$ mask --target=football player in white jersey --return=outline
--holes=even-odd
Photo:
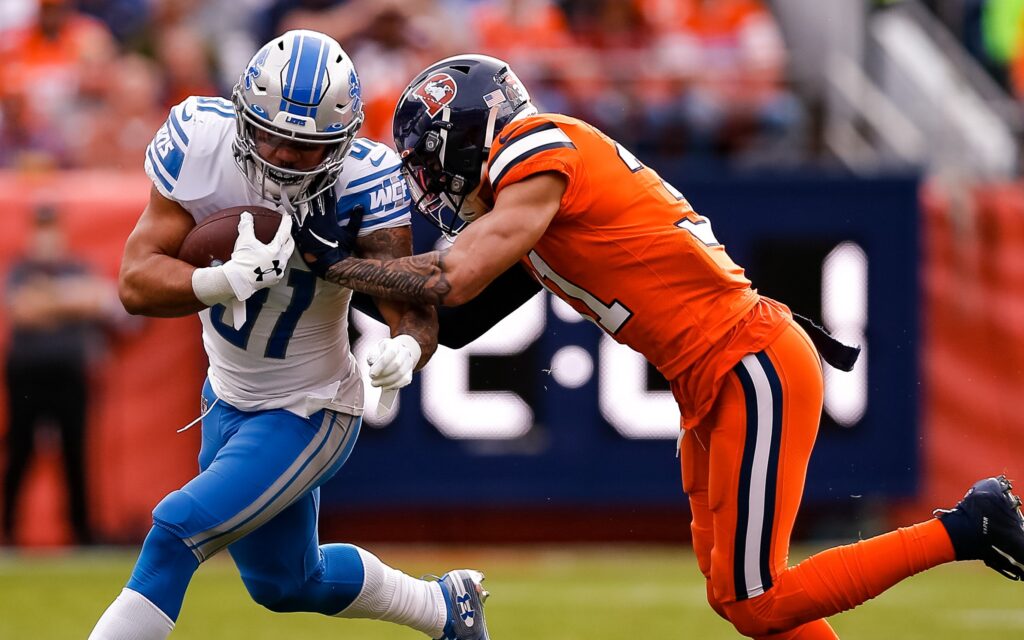
[[[101,617],[89,638],[96,640],[163,640],[174,628],[190,578],[201,562],[227,547],[253,600],[277,612],[305,611],[343,617],[379,619],[406,625],[437,639],[480,640],[489,638],[483,614],[482,573],[457,569],[436,580],[417,580],[389,567],[366,550],[347,544],[319,545],[317,531],[319,488],[344,464],[355,443],[361,424],[363,392],[360,374],[348,345],[347,314],[351,291],[316,277],[294,251],[292,217],[302,218],[311,208],[337,217],[340,225],[359,225],[354,246],[339,249],[382,259],[411,255],[410,206],[396,153],[381,144],[355,137],[363,118],[358,75],[337,41],[314,31],[292,31],[270,41],[253,57],[233,91],[232,100],[194,96],[175,106],[147,149],[144,168],[153,182],[150,199],[126,245],[120,276],[120,296],[129,312],[154,316],[179,316],[200,312],[210,369],[202,394],[202,443],[199,475],[156,505],[154,520],[128,584]],[[394,337],[380,343],[371,355],[371,383],[390,391],[405,385],[437,347],[437,321],[434,309],[381,301],[378,306]],[[265,245],[254,237],[251,214],[242,214],[232,258],[222,265],[197,269],[175,257],[187,233],[217,210],[247,205],[275,208],[283,214],[276,238]]]

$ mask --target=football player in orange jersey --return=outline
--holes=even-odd
[[[786,306],[757,294],[712,232],[710,220],[694,212],[682,194],[620,145],[586,123],[563,115],[538,114],[521,82],[503,61],[480,55],[462,55],[433,64],[412,81],[397,106],[393,131],[416,208],[456,241],[448,249],[387,261],[346,257],[349,239],[333,218],[308,215],[298,243],[308,263],[327,280],[382,298],[452,306],[467,302],[519,262],[543,285],[618,340],[645,355],[669,381],[682,415],[682,478],[692,511],[692,539],[712,607],[746,637],[812,640],[837,637],[824,618],[863,603],[908,576],[951,560],[979,559],[1012,579],[1024,579],[1024,521],[1009,482],[1002,476],[978,481],[958,505],[927,521],[853,544],[828,550],[788,567],[789,543],[822,410],[823,384],[819,355],[834,366],[851,367],[856,354],[808,322],[797,322]]]

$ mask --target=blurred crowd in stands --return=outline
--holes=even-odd
[[[786,84],[786,46],[765,0],[3,0],[0,14],[0,168],[140,168],[145,147],[171,107],[189,95],[228,95],[251,54],[264,42],[290,28],[311,28],[333,35],[351,55],[359,73],[368,116],[362,134],[391,144],[390,118],[401,89],[425,65],[448,55],[469,51],[487,53],[510,61],[541,108],[586,118],[636,152],[713,159],[774,159],[785,150],[798,149],[807,129],[807,111]]]

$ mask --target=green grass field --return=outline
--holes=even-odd
[[[703,584],[691,553],[685,548],[603,547],[455,549],[453,548],[372,547],[385,561],[416,576],[464,566],[485,569],[491,596],[486,613],[494,640],[588,640],[658,638],[714,640],[739,637],[705,605]],[[843,639],[960,640],[977,637],[992,640],[1024,637],[1024,585],[1007,581],[975,562],[942,567],[908,580],[867,605],[831,619]],[[134,559],[134,550],[46,555],[0,555],[0,638],[7,640],[84,640],[100,613],[123,586]],[[337,619],[305,614],[273,614],[251,603],[227,555],[214,558],[200,569],[189,590],[173,640],[204,639],[233,640],[307,639],[410,640],[424,637],[414,631],[379,622]]]

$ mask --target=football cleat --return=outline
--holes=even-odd
[[[1012,486],[1004,475],[977,481],[958,504],[951,510],[935,510],[935,514],[944,525],[952,540],[957,560],[978,559],[1011,580],[1024,580],[1024,517],[1021,513],[1021,498],[1011,492]]]
[[[451,571],[438,579],[447,607],[448,617],[440,640],[490,640],[482,605],[489,595],[482,585],[484,574],[478,571],[465,569]]]

